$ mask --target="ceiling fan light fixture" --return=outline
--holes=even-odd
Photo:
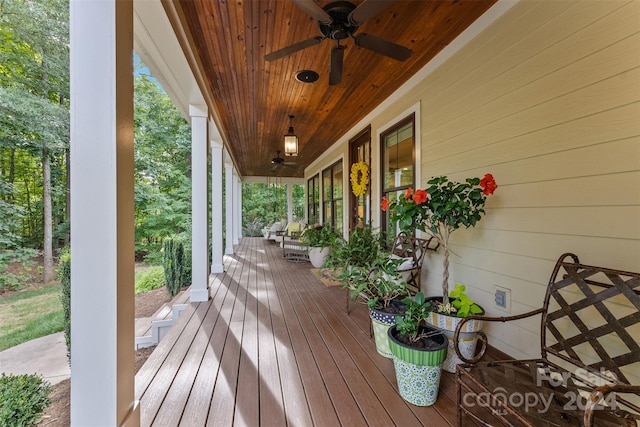
[[[291,122],[295,116],[291,115],[289,117],[290,121],[290,125],[287,134],[284,135],[284,152],[285,156],[298,156],[298,137],[295,133]]]

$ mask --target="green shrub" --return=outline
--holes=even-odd
[[[31,259],[37,255],[37,250],[29,248],[5,249],[0,244],[0,289],[10,290],[14,291],[19,290],[24,287],[29,283],[29,275],[25,274],[21,271],[16,273],[8,271],[5,271],[10,264],[17,263],[21,264],[23,270],[32,267],[34,263]],[[3,229],[0,226],[0,231]]]
[[[69,247],[64,247],[59,254],[58,269],[58,276],[61,286],[61,300],[63,308],[64,320],[64,330],[67,349],[67,357],[70,362],[71,321],[70,322],[71,299],[71,256]]]
[[[159,288],[165,285],[165,281],[164,272],[162,267],[151,267],[141,271],[136,272],[135,277],[135,293],[143,292]]]
[[[26,279],[17,274],[4,271],[6,272],[1,272],[0,277],[0,289],[4,289],[12,291],[16,291],[24,287],[27,283]]]
[[[192,280],[192,237],[190,225],[185,231],[174,236],[173,238],[179,239],[183,244],[184,251],[183,272],[183,277],[182,286],[187,286],[191,284]]]
[[[5,375],[3,372],[0,381],[0,427],[35,426],[37,420],[41,417],[44,410],[50,403],[49,394],[51,390],[51,386],[42,377],[35,375]]]
[[[381,253],[386,251],[384,239],[382,235],[371,228],[371,225],[355,229],[351,234],[348,241],[344,242],[341,238],[336,240],[325,262],[325,267],[334,268],[340,268],[348,264],[352,266],[363,266],[379,257]]]
[[[192,280],[192,256],[191,245],[185,246],[184,257],[183,286],[187,286],[191,284]]]
[[[175,296],[180,290],[184,281],[184,248],[183,244],[180,240],[171,238],[166,238],[163,243],[164,263],[163,262],[164,268],[165,280],[168,291],[171,296]]]
[[[163,255],[161,251],[161,249],[158,245],[158,247],[155,247],[144,256],[144,261],[147,265],[154,266],[162,266],[163,264]]]
[[[309,226],[302,232],[300,240],[312,247],[333,247],[336,243],[338,241],[342,240],[342,236],[337,233],[329,226],[318,225],[320,226]]]

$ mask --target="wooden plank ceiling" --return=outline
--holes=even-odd
[[[243,176],[265,176],[276,174],[280,176],[302,177],[305,168],[427,63],[491,6],[496,0],[398,0],[361,25],[355,34],[366,33],[409,48],[413,53],[406,61],[400,62],[359,46],[350,37],[340,42],[345,47],[342,81],[336,85],[329,85],[330,52],[337,42],[327,38],[320,43],[271,62],[265,61],[264,55],[301,41],[322,35],[316,21],[290,0],[177,0],[185,22],[203,66],[208,89],[211,93],[224,135]],[[280,166],[274,170],[271,160],[278,150],[283,150],[283,136],[289,128],[289,115],[294,115],[293,126],[299,138],[299,156],[286,160],[298,162],[296,166]],[[314,70],[320,75],[316,83],[302,83],[294,77],[299,70]],[[332,1],[315,0],[321,8]],[[357,7],[364,0],[351,0]]]

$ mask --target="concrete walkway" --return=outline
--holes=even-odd
[[[40,374],[47,381],[53,385],[70,378],[70,368],[66,353],[67,353],[64,332],[61,332],[35,339],[0,352],[0,373],[19,375],[26,374]],[[164,304],[150,317],[136,319],[136,337],[143,337],[151,333],[152,321],[168,319],[172,312],[172,307],[176,304],[183,304],[188,302],[188,292],[183,290],[170,301]]]
[[[66,353],[67,351],[65,341],[64,332],[61,332],[35,339],[0,352],[0,372],[17,375],[28,374],[40,374],[47,381],[53,385],[58,383],[70,377],[70,369]]]

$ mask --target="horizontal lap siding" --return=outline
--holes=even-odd
[[[378,135],[419,102],[420,186],[424,187],[431,176],[447,175],[455,181],[492,172],[500,188],[487,201],[485,218],[473,229],[456,231],[451,238],[450,275],[449,284],[464,283],[472,297],[492,315],[508,315],[494,306],[494,285],[512,289],[511,314],[522,313],[541,306],[549,277],[558,257],[565,252],[575,252],[583,263],[638,272],[640,263],[640,1],[597,1],[520,1],[402,96],[386,101],[372,119],[372,202],[375,207],[380,197]],[[487,325],[491,345],[517,358],[539,356],[539,316],[509,325]],[[442,252],[425,257],[422,286],[430,295],[441,294]],[[334,147],[336,153],[346,152],[347,143]],[[380,213],[374,210],[373,216],[376,221]],[[314,172],[329,163],[315,166]]]
[[[578,2],[520,1],[397,100],[388,100],[372,120],[372,203],[379,199],[379,141],[374,138],[419,102],[420,187],[432,176],[445,175],[457,180],[492,172],[500,188],[487,202],[485,218],[473,229],[456,231],[451,238],[450,284],[465,283],[471,294],[491,315],[506,315],[494,306],[494,285],[512,289],[511,314],[521,313],[540,306],[555,261],[563,252],[576,252],[584,263],[632,271],[640,270],[640,1],[588,1]],[[520,321],[515,328],[498,325],[487,326],[492,344],[515,357],[533,357],[539,354],[539,318]],[[442,252],[425,257],[422,285],[429,294],[441,294]],[[347,143],[336,144],[331,159],[347,151]],[[330,164],[328,160],[308,173],[307,177]],[[378,220],[380,212],[373,211],[374,220]]]
[[[422,105],[421,166],[423,187],[430,176],[445,174],[456,180],[491,172],[500,186],[487,203],[485,218],[473,229],[456,231],[451,238],[450,284],[463,283],[490,314],[504,315],[493,306],[494,284],[512,289],[512,313],[519,313],[540,306],[556,257],[569,250],[578,254],[582,262],[635,271],[640,268],[640,48],[640,2],[591,2],[520,2],[423,81],[415,92]],[[539,347],[539,318],[523,321],[514,328],[496,324],[488,327],[491,344],[516,357],[537,356]],[[436,294],[440,288],[442,253],[426,258],[424,280],[429,293]],[[417,100],[413,97],[394,107],[399,112]]]

